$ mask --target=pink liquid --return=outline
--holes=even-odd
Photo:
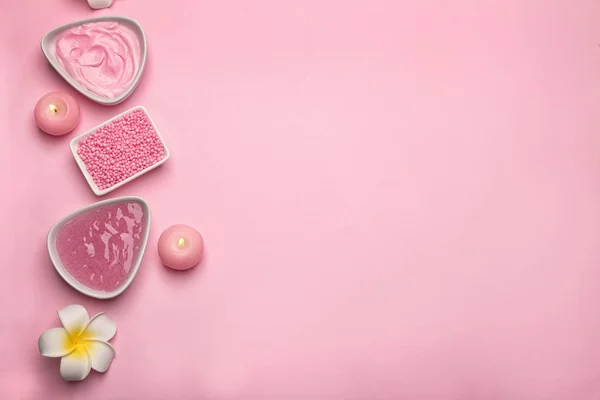
[[[104,291],[114,291],[125,283],[141,255],[140,251],[145,233],[146,219],[142,205],[137,202],[123,202],[108,205],[91,210],[76,217],[61,227],[57,234],[56,249],[61,262],[70,275],[84,285],[92,289]]]

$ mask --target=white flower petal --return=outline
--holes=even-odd
[[[86,329],[85,338],[89,340],[97,340],[106,342],[113,338],[116,333],[116,326],[114,322],[104,313],[100,313],[92,318]]]
[[[58,311],[58,315],[64,327],[68,333],[74,336],[79,335],[85,328],[89,321],[89,316],[86,310],[83,306],[79,305],[70,305]]]
[[[66,355],[73,351],[74,347],[66,330],[62,328],[53,328],[46,331],[38,338],[38,347],[41,355],[45,357],[61,357]]]
[[[85,346],[78,346],[76,350],[62,358],[60,365],[60,375],[67,381],[79,381],[85,379],[89,374],[91,367],[90,359],[84,347]]]
[[[102,373],[106,372],[109,368],[115,356],[115,351],[113,347],[108,343],[100,341],[86,341],[86,347],[91,363],[91,368],[97,371]]]

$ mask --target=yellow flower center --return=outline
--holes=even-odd
[[[88,356],[86,348],[87,348],[87,344],[86,340],[93,338],[88,331],[83,329],[85,328],[83,327],[71,330],[74,333],[69,333],[66,337],[63,346],[67,351],[72,349],[71,354],[80,357],[86,357]]]

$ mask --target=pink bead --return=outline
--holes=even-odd
[[[94,182],[102,190],[107,189],[161,161],[165,155],[165,148],[145,113],[141,110],[136,110],[100,128],[79,142],[77,152]]]

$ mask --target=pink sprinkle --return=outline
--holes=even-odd
[[[86,169],[99,189],[105,190],[154,165],[162,160],[166,153],[163,145],[146,113],[141,109],[136,109],[105,125],[93,132],[78,143],[77,153],[85,165]]]

